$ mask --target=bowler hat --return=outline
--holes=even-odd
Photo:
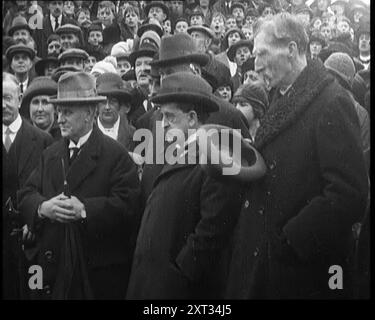
[[[10,61],[13,59],[13,58],[15,54],[20,53],[27,53],[31,60],[33,60],[35,56],[35,50],[26,45],[19,43],[21,44],[16,44],[11,46],[6,50],[5,54],[9,62]]]
[[[161,1],[148,1],[148,3],[144,8],[145,16],[148,17],[149,12],[152,7],[157,7],[162,8],[162,9],[166,15],[166,19],[168,19],[169,15],[169,10],[167,6]]]
[[[214,38],[214,34],[213,32],[208,26],[204,25],[193,25],[195,26],[190,26],[187,30],[187,31],[190,36],[192,32],[196,31],[201,32],[207,35],[212,39]]]
[[[129,59],[132,65],[134,66],[136,59],[143,56],[150,57],[152,58],[158,51],[158,49],[156,45],[151,42],[147,42],[147,41],[141,43],[138,49],[130,54]]]
[[[209,112],[219,111],[219,103],[216,97],[212,93],[212,87],[203,79],[201,77],[188,72],[177,72],[165,77],[162,82],[160,90],[155,96],[151,98],[151,101],[155,103],[160,104],[171,102],[180,102],[184,103],[189,102],[200,106],[204,108]]]
[[[132,97],[129,88],[126,88],[124,82],[118,74],[108,73],[104,73],[99,76],[96,80],[96,85],[97,91],[99,95],[108,96],[112,96],[117,98],[122,101],[126,102],[130,102]]]
[[[32,99],[36,96],[40,95],[55,96],[57,93],[57,83],[49,77],[42,76],[34,78],[23,95],[20,110],[21,115],[29,119],[29,106]]]
[[[14,32],[18,31],[19,30],[26,29],[31,35],[32,31],[27,22],[26,18],[22,16],[17,16],[13,19],[12,24],[12,25],[8,32],[9,37],[10,36],[13,36]]]
[[[44,76],[44,70],[47,63],[55,63],[57,69],[58,63],[58,59],[56,55],[52,54],[49,54],[45,59],[39,60],[39,61],[35,63],[35,70],[37,75],[40,76]]]
[[[350,89],[353,80],[356,72],[355,66],[352,58],[348,54],[340,52],[335,52],[328,57],[324,63],[324,66],[338,76],[344,81],[345,81],[349,89]]]
[[[138,29],[137,34],[140,39],[144,33],[149,30],[151,30],[155,32],[161,37],[163,36],[164,32],[164,31],[158,20],[152,18],[152,19],[149,18],[145,20]]]
[[[193,38],[189,35],[185,33],[180,33],[170,36],[166,36],[162,38],[159,53],[159,60],[151,62],[151,65],[159,67],[181,63],[196,63],[202,66],[206,64],[209,59],[208,55],[199,52],[196,43]]]
[[[233,61],[236,54],[237,49],[238,49],[241,47],[248,47],[251,53],[253,49],[253,42],[249,40],[240,40],[231,46],[228,51],[227,55],[230,60]]]
[[[61,53],[58,57],[59,62],[71,58],[78,58],[84,60],[86,60],[89,56],[86,51],[81,49],[75,48],[70,48]]]
[[[53,99],[50,99],[50,102],[54,104],[69,104],[73,103],[76,105],[83,105],[89,103],[96,103],[106,101],[106,96],[98,96],[95,83],[95,77],[92,75],[85,72],[69,72],[62,75],[59,80],[57,85],[58,87],[57,98]]]
[[[66,66],[61,66],[54,70],[54,71],[51,76],[52,79],[56,82],[58,82],[61,76],[66,73],[69,72],[76,72],[81,71],[79,68],[72,65],[64,65]]]

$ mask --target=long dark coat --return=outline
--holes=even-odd
[[[28,123],[24,118],[22,124],[10,149],[8,155],[3,144],[2,157],[3,183],[2,200],[3,242],[3,295],[4,299],[24,299],[25,297],[20,297],[20,286],[22,286],[21,290],[25,295],[25,288],[20,280],[18,271],[23,263],[23,255],[20,250],[20,247],[15,236],[10,236],[11,232],[14,227],[13,220],[8,214],[7,208],[4,207],[7,200],[11,197],[13,205],[17,210],[16,191],[23,186],[30,175],[37,165],[42,153],[53,141],[51,136]]]
[[[99,128],[95,127],[77,158],[67,170],[67,180],[72,194],[81,200],[85,206],[87,218],[74,223],[80,231],[83,249],[86,260],[89,278],[95,298],[124,298],[127,284],[127,275],[130,269],[133,245],[130,240],[134,231],[132,227],[138,200],[139,190],[139,183],[135,166],[124,147],[114,140],[100,132]],[[32,174],[25,187],[19,194],[21,214],[31,230],[35,230],[38,238],[38,263],[43,269],[43,282],[45,289],[40,294],[40,298],[49,298],[55,294],[54,287],[58,274],[63,237],[63,224],[37,218],[37,209],[42,202],[63,192],[62,158],[68,165],[68,139],[61,139],[46,150],[36,171]]]
[[[172,165],[166,164],[154,183],[154,187],[147,202],[138,236],[127,296],[128,299],[171,299],[216,298],[222,297],[228,259],[228,250],[233,228],[237,219],[241,203],[241,190],[239,186],[233,183],[225,184],[208,177],[199,165],[180,164]]]
[[[257,133],[255,146],[262,154],[268,167],[268,171],[265,177],[251,185],[248,189],[237,226],[227,291],[227,298],[241,299],[262,298],[272,299],[287,298],[338,298],[346,296],[346,290],[350,288],[349,271],[345,264],[345,259],[348,254],[352,224],[361,220],[365,210],[368,189],[366,171],[361,145],[358,118],[348,95],[327,73],[320,61],[311,61],[285,96],[278,99],[272,103]],[[343,269],[343,280],[344,290],[330,290],[327,284],[331,275],[328,271],[331,265],[340,265]]]

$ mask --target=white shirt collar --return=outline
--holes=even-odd
[[[29,78],[27,78],[23,83],[22,81],[23,88],[24,93],[26,89],[28,84]],[[18,83],[21,84],[21,82]]]
[[[100,121],[99,117],[98,120],[98,126],[101,131],[106,135],[116,140],[117,140],[118,136],[119,127],[120,123],[120,115],[117,120],[114,124],[112,128],[105,128]]]
[[[51,13],[50,15],[50,20],[52,25],[55,26],[55,18]],[[62,13],[58,18],[59,27],[60,25],[61,27],[62,17]]]
[[[92,128],[87,134],[79,138],[78,142],[76,145],[71,139],[69,145],[69,149],[74,148],[80,148],[86,143],[90,136],[92,132]]]
[[[19,113],[17,117],[9,126],[3,124],[3,135],[5,135],[5,132],[7,129],[9,127],[9,128],[13,134],[16,134],[19,130],[21,127],[22,123],[22,119],[20,115]]]
[[[280,89],[279,91],[282,96],[284,96],[289,90],[292,86],[294,84],[292,84],[290,85],[283,90]]]

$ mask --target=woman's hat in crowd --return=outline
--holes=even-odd
[[[24,29],[28,31],[31,35],[32,33],[32,31],[27,22],[26,18],[20,15],[18,16],[17,16],[13,19],[11,28],[9,29],[8,34],[9,36],[13,36],[13,35],[16,31]]]
[[[21,115],[29,119],[29,108],[31,100],[36,96],[40,95],[55,96],[57,93],[57,83],[49,77],[41,76],[42,77],[37,77],[33,79],[33,80],[27,88],[23,95],[20,110]]]
[[[155,103],[160,104],[171,102],[179,102],[183,103],[190,102],[196,105],[198,105],[204,108],[209,112],[214,112],[219,110],[219,103],[216,97],[212,93],[212,87],[203,79],[201,77],[188,72],[178,72],[165,77],[162,82],[160,90],[155,96],[151,98],[151,101]]]
[[[223,63],[214,58],[211,57],[210,61],[202,69],[202,76],[212,87],[214,93],[219,87],[226,86],[230,86],[233,91],[233,84],[231,80],[231,76],[229,68]]]
[[[124,82],[118,74],[110,73],[104,73],[99,76],[96,80],[96,84],[97,92],[100,95],[107,96],[111,96],[115,97],[124,102],[130,102],[132,97],[129,88],[126,87]]]
[[[354,63],[352,58],[348,54],[340,52],[335,52],[330,55],[324,63],[324,65],[327,69],[331,71],[340,78],[347,84],[347,88],[350,90],[356,71]]]
[[[130,43],[129,42],[121,41],[115,44],[114,44],[111,50],[111,56],[113,56],[117,58],[129,58],[131,51]]]
[[[194,25],[196,26],[192,26],[188,27],[187,31],[190,36],[192,32],[196,31],[201,32],[209,36],[209,38],[213,39],[214,38],[214,34],[212,30],[208,26],[204,25]]]
[[[199,52],[196,43],[193,38],[189,35],[184,33],[180,33],[170,36],[166,36],[162,38],[159,53],[159,60],[151,62],[151,65],[158,67],[162,67],[166,65],[171,65],[181,63],[196,63],[203,66],[207,63],[209,59],[208,55]]]
[[[161,37],[163,36],[164,32],[163,28],[160,24],[158,20],[151,18],[152,19],[148,18],[144,20],[144,21],[138,29],[137,34],[140,39],[145,31],[151,30],[155,32]]]
[[[166,15],[166,19],[168,19],[169,15],[169,8],[161,1],[148,1],[147,5],[144,8],[145,16],[148,17],[149,12],[152,7],[158,7],[162,9]]]
[[[263,85],[259,84],[242,84],[237,90],[234,95],[232,99],[232,103],[242,102],[246,102],[250,103],[254,110],[257,114],[258,118],[262,117],[266,111],[269,105],[268,95]]]
[[[231,61],[235,61],[234,60],[236,53],[237,50],[242,47],[247,47],[252,53],[253,47],[253,42],[250,40],[241,40],[237,42],[230,47],[227,54],[228,57]]]
[[[40,76],[44,76],[44,71],[47,63],[52,63],[56,65],[56,69],[58,66],[58,59],[56,55],[52,54],[46,56],[46,58],[42,59],[35,63],[35,70],[37,75]]]
[[[11,62],[15,54],[20,53],[26,53],[30,58],[32,60],[34,59],[36,54],[35,50],[24,44],[20,43],[21,44],[16,44],[11,46],[7,49],[5,54],[9,62],[10,61]]]
[[[100,74],[107,73],[113,73],[117,74],[116,68],[115,68],[113,64],[107,61],[98,61],[93,67],[90,73],[92,74],[96,73],[95,72]]]
[[[96,81],[94,76],[85,72],[68,72],[61,76],[58,82],[57,98],[51,99],[50,98],[50,102],[54,104],[66,104],[68,105],[74,103],[75,106],[80,105],[84,105],[88,103],[97,103],[101,102],[106,101],[107,97],[97,95],[96,85],[95,83]]]
[[[230,35],[235,32],[239,33],[241,39],[246,39],[246,38],[242,31],[238,28],[231,28],[225,33],[223,41],[223,45],[225,49],[227,49],[229,45],[228,44],[228,39],[229,35]]]

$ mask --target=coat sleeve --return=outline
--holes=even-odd
[[[321,113],[317,120],[316,126],[314,131],[315,139],[316,156],[318,161],[322,184],[322,193],[314,198],[293,218],[287,223],[283,230],[287,238],[300,257],[306,260],[312,260],[319,255],[334,257],[345,257],[348,250],[352,224],[361,220],[365,210],[368,190],[368,181],[360,139],[358,120],[353,106],[349,98],[344,95],[339,95],[325,108],[320,108]]]
[[[109,182],[110,188],[106,196],[90,197],[81,199],[85,206],[87,218],[86,217],[86,224],[90,235],[110,233],[117,227],[127,222],[135,215],[139,205],[139,195],[140,191],[137,170],[135,165],[124,148],[124,151],[119,158],[112,171],[109,178]]]
[[[239,215],[242,195],[242,190],[241,186],[235,183],[223,183],[207,176],[203,183],[200,194],[200,219],[195,228],[194,233],[190,234],[187,239],[186,244],[179,253],[176,259],[176,264],[183,274],[192,281],[198,281],[211,273],[220,261],[221,253],[228,243]]]

